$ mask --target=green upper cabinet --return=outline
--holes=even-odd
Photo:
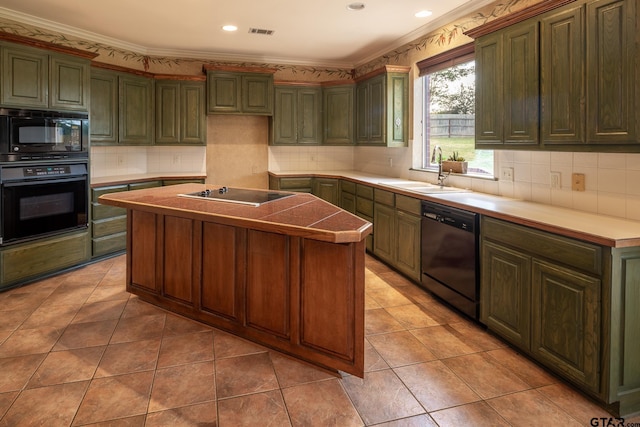
[[[95,68],[91,69],[91,90],[90,113],[91,124],[90,131],[91,143],[95,145],[110,144],[116,144],[118,141],[118,73],[112,71]]]
[[[207,114],[236,114],[259,115],[272,115],[274,107],[274,97],[273,72],[246,72],[207,70]]]
[[[373,145],[395,147],[400,147],[408,145],[408,129],[409,81],[408,74],[410,67],[386,66],[359,78],[356,88],[356,143],[360,145]]]
[[[497,149],[516,148],[568,151],[640,152],[640,91],[638,87],[640,44],[636,42],[640,12],[636,0],[579,0],[559,7],[551,2],[541,8],[539,15],[533,17],[525,11],[509,15],[507,19],[476,28],[465,33],[476,38],[476,147]]]
[[[89,106],[90,84],[90,65],[88,60],[74,58],[58,55],[51,55],[49,63],[50,67],[50,93],[49,99],[51,108],[69,110],[75,110],[86,111]]]
[[[354,103],[355,93],[355,87],[352,83],[345,85],[340,85],[323,87],[322,91],[323,95],[323,126],[324,144],[331,145],[352,145],[354,142],[354,117],[355,107]]]
[[[587,58],[586,62],[587,100],[587,115],[588,119],[587,136],[589,144],[604,144],[618,147],[623,150],[631,148],[635,151],[640,151],[640,76],[640,44],[637,37],[640,13],[637,0],[601,0],[588,2],[586,8]]]
[[[538,95],[539,91],[538,78],[538,23],[528,21],[496,33],[491,34],[479,40],[476,45],[476,147],[481,148],[491,148],[509,145],[520,147],[538,144]]]
[[[19,107],[48,108],[60,110],[77,110],[84,111],[88,110],[89,90],[89,60],[61,54],[51,54],[45,50],[7,43],[1,45],[2,53],[2,105]]]
[[[174,145],[188,144],[201,145],[206,144],[205,83],[196,81],[162,80],[155,81],[156,102],[155,113],[155,143]]]
[[[91,140],[93,145],[148,145],[153,143],[154,119],[154,80],[149,77],[97,68],[93,68],[91,74],[91,108],[90,112],[91,124]]]
[[[153,143],[154,95],[154,80],[148,77],[133,75],[123,75],[119,76],[119,101],[118,105],[119,131],[119,143],[133,145],[148,145]]]
[[[322,94],[320,86],[305,86],[275,85],[275,106],[272,124],[272,144],[277,145],[306,144],[322,144],[322,131],[321,127],[322,117]]]

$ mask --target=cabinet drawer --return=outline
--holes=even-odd
[[[89,260],[89,236],[87,232],[69,234],[49,239],[42,239],[25,244],[13,246],[0,252],[0,284],[5,285],[41,275],[46,273],[58,271]]]
[[[376,203],[384,204],[390,206],[395,206],[395,195],[394,193],[376,188],[374,191],[374,199]]]
[[[96,238],[105,236],[126,231],[127,215],[122,215],[122,216],[95,221],[92,222],[92,237]]]
[[[367,199],[373,200],[374,196],[373,187],[368,186],[360,184],[356,184],[356,193],[357,195]]]
[[[356,185],[354,182],[343,180],[341,180],[341,190],[348,193],[355,194],[356,194]]]
[[[120,185],[104,187],[94,188],[91,190],[92,198],[92,202],[98,202],[99,197],[104,194],[120,192],[128,190],[128,185],[124,184],[125,185]]]
[[[308,177],[299,177],[293,178],[280,178],[280,190],[288,190],[309,189],[309,192],[311,192],[312,184],[312,178]]]
[[[356,196],[356,213],[360,215],[360,216],[365,215],[372,218],[374,214],[373,201],[369,199],[364,198],[360,196]]]
[[[522,249],[529,253],[591,273],[600,275],[602,271],[602,247],[573,239],[537,230],[484,216],[481,228],[483,237]]]
[[[94,257],[109,254],[116,252],[122,251],[126,249],[126,232],[121,232],[123,233],[119,233],[92,240],[92,253]]]
[[[395,201],[397,209],[416,215],[421,216],[421,200],[415,198],[404,196],[405,195],[396,194]]]
[[[174,185],[189,183],[204,183],[204,179],[173,179],[169,180],[163,180],[162,183],[163,186]]]
[[[120,216],[126,215],[126,209],[119,207],[104,205],[97,203],[92,203],[92,220],[98,220]]]
[[[129,190],[134,190],[147,188],[151,188],[158,187],[162,185],[162,181],[157,180],[155,181],[151,181],[132,183],[129,184]]]

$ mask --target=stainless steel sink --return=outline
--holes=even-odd
[[[420,182],[396,182],[392,183],[386,182],[379,182],[379,184],[387,186],[401,189],[409,191],[423,194],[446,193],[469,192],[471,190],[455,187],[441,186],[433,184]]]

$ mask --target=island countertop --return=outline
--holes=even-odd
[[[100,196],[99,201],[103,204],[151,212],[169,214],[173,211],[181,216],[205,221],[214,218],[217,223],[272,232],[280,232],[295,236],[334,243],[347,243],[360,241],[373,231],[371,223],[310,194],[294,193],[291,197],[270,201],[259,206],[251,206],[227,202],[181,197],[177,195],[222,187],[219,185],[191,183],[107,194]]]

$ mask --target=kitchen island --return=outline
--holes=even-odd
[[[309,194],[296,194],[254,206],[236,203],[180,196],[222,186],[199,184],[184,184],[101,195],[100,203],[127,208],[127,290],[148,302],[283,352],[334,372],[341,371],[362,377],[364,373],[364,240],[373,227],[370,223]]]

